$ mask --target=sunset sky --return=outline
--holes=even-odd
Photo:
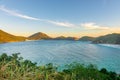
[[[73,36],[77,37],[86,36],[97,36],[106,34],[111,33],[120,33],[120,0],[0,0],[0,29],[1,29],[7,32],[15,35],[28,36],[34,33],[39,32],[43,32],[49,35],[50,36],[54,37],[63,35],[64,36]]]

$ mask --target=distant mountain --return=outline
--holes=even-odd
[[[29,40],[42,40],[40,39],[49,40],[73,40],[88,41],[92,41],[92,43],[104,43],[108,44],[106,43],[111,44],[120,44],[120,34],[115,33],[102,36],[96,38],[87,36],[84,36],[79,39],[75,37],[67,37],[61,36],[54,38],[52,38],[46,34],[41,32],[36,33],[26,38],[27,37],[17,36],[13,35],[1,30],[0,31],[0,43],[11,42],[12,42],[26,41],[26,39]]]
[[[97,37],[93,42],[94,43],[102,43],[115,44],[120,44],[120,34],[114,33],[113,34],[109,34],[104,36]]]
[[[15,36],[6,32],[5,32],[1,30],[0,31],[0,43],[8,42],[12,42],[25,41],[26,38],[24,37],[19,36]]]
[[[75,37],[68,37],[60,36],[52,39],[57,40],[77,40],[77,38]]]
[[[70,40],[78,40],[78,38],[74,37],[68,37],[65,39]]]
[[[52,39],[57,40],[65,40],[67,38],[63,36],[60,36]]]
[[[82,37],[78,40],[83,41],[92,41],[96,39],[94,37],[84,36]]]
[[[48,40],[46,39],[51,39],[51,37],[50,37],[46,34],[41,32],[37,32],[39,33],[36,33],[32,35],[27,38],[29,40],[39,40],[43,39]]]

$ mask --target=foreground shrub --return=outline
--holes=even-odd
[[[55,66],[51,63],[47,64],[43,66],[37,66],[36,63],[34,63],[29,60],[23,60],[23,58],[21,57],[19,57],[19,53],[14,54],[10,56],[6,55],[8,54],[5,54],[5,53],[0,56],[0,80],[120,80],[120,75],[119,75],[114,72],[108,71],[104,68],[100,70],[97,69],[97,67],[91,64],[87,66],[77,63],[73,63],[66,66],[64,70],[63,68],[63,71],[58,71],[56,66]]]

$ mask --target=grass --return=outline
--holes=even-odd
[[[41,66],[37,66],[37,64],[32,62],[29,60],[23,60],[23,58],[18,56],[19,54],[20,53],[13,54],[10,56],[6,55],[8,54],[5,54],[5,53],[0,56],[0,80],[120,80],[120,75],[118,75],[114,72],[108,71],[104,68],[103,68],[100,70],[97,69],[97,67],[91,64],[86,66],[79,63],[74,63],[67,65],[65,69],[61,71],[58,71],[56,66],[55,66],[51,63]]]

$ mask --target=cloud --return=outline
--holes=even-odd
[[[79,25],[67,22],[63,22],[57,21],[46,19],[42,19],[33,17],[19,13],[14,10],[11,10],[7,8],[4,6],[0,6],[0,10],[9,14],[10,15],[24,19],[38,21],[40,21],[48,23],[59,26],[70,28],[76,28],[80,27],[81,26],[85,28],[85,29],[98,30],[106,30],[111,28],[103,26],[98,25],[95,23],[91,22],[85,23],[81,23],[80,26]]]
[[[52,21],[54,20],[41,19],[33,17],[19,13],[13,10],[8,9],[4,6],[0,6],[0,10],[9,14],[13,16],[25,19],[29,20],[40,21],[41,21],[53,24],[58,26],[69,27],[74,27],[74,24],[66,22]]]
[[[108,27],[106,27],[98,25],[95,23],[89,22],[91,23],[83,23],[80,25],[86,29],[97,30],[106,30],[110,28]]]
[[[52,21],[49,20],[48,22],[59,26],[70,27],[75,27],[75,25],[71,23],[65,22]]]
[[[19,17],[24,19],[33,20],[38,20],[40,19],[36,18],[22,14],[16,12],[12,10],[10,10],[4,7],[5,6],[0,6],[0,10],[5,12],[13,16]]]

